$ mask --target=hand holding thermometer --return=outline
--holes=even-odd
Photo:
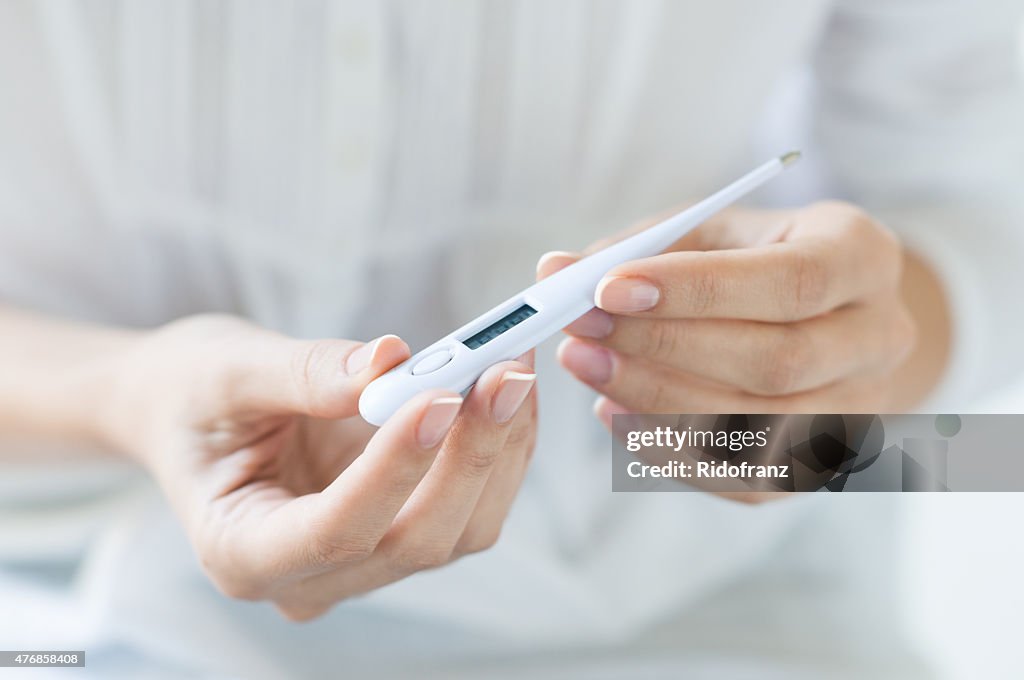
[[[658,254],[711,216],[776,176],[787,166],[800,159],[797,151],[769,161],[695,205],[643,231],[584,258],[526,289],[416,354],[369,384],[359,399],[359,410],[365,420],[379,426],[415,395],[428,389],[441,388],[461,392],[468,390],[488,367],[524,354],[593,308],[597,285],[609,270],[625,262]]]

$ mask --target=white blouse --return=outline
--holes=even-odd
[[[1017,58],[1020,3],[995,0],[796,0],[423,2],[11,0],[0,7],[0,301],[71,317],[147,327],[198,311],[232,311],[294,335],[366,338],[394,331],[419,348],[532,280],[534,262],[546,250],[578,248],[643,216],[708,192],[761,158],[800,145],[810,161],[757,200],[765,204],[838,196],[858,202],[906,237],[941,271],[957,317],[956,356],[934,408],[967,411],[975,397],[1023,375],[1024,208],[1024,93]],[[588,411],[594,395],[559,370],[548,349],[540,355],[541,441],[530,473],[497,548],[370,594],[307,626],[287,625],[265,606],[225,601],[206,583],[162,502],[147,484],[116,470],[105,483],[77,468],[44,519],[31,481],[61,472],[22,467],[0,472],[0,598],[36,592],[3,565],[60,564],[75,575],[75,599],[58,583],[29,604],[16,624],[0,616],[0,639],[52,645],[53,635],[90,648],[90,666],[128,674],[139,664],[256,677],[342,668],[401,677],[441,663],[446,677],[490,666],[585,678],[636,667],[658,674],[742,672],[820,663],[877,663],[876,672],[910,673],[896,627],[892,579],[877,578],[892,555],[894,498],[801,498],[750,509],[698,494],[611,494],[607,436]],[[84,533],[67,531],[88,507],[99,513]],[[58,607],[64,626],[54,633],[41,600]]]

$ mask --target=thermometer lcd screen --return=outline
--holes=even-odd
[[[485,328],[462,342],[471,349],[475,349],[489,342],[538,312],[529,305],[524,304],[501,319]]]

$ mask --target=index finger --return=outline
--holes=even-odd
[[[265,519],[261,533],[264,539],[256,542],[263,559],[275,563],[278,569],[292,575],[310,575],[367,558],[372,553],[405,503],[431,467],[449,429],[454,422],[463,401],[459,394],[440,390],[431,390],[418,396],[405,405],[375,434],[361,454],[323,492],[306,495],[286,503]]]
[[[625,263],[611,270],[600,282],[595,293],[595,304],[609,313],[661,318],[725,318],[777,322],[796,321],[816,316],[867,294],[877,285],[877,276],[871,267],[842,249],[839,243],[815,238],[736,250],[672,252]]]

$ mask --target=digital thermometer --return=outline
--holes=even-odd
[[[363,418],[374,425],[381,425],[413,396],[428,389],[441,388],[457,392],[467,391],[487,368],[499,362],[519,357],[577,319],[595,306],[595,292],[598,284],[608,271],[625,262],[658,254],[711,216],[776,176],[799,158],[799,152],[792,152],[764,164],[693,206],[639,233],[592,254],[538,282],[421,351],[370,383],[361,395],[358,407]]]

